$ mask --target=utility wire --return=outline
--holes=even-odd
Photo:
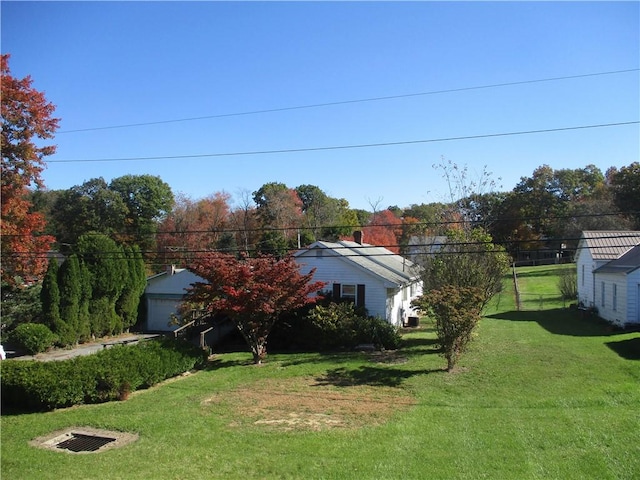
[[[288,149],[235,152],[225,152],[204,154],[161,156],[88,159],[74,159],[48,160],[47,163],[82,163],[132,161],[189,159],[200,158],[279,154],[348,149],[365,148],[371,148],[452,141],[467,140],[523,135],[579,130],[630,125],[640,123],[640,120],[623,122],[565,127],[549,129],[510,132],[465,136],[449,137],[430,139],[378,143],[345,145]]]
[[[487,244],[480,242],[462,242],[451,244],[430,244],[411,246],[430,248],[429,252],[415,249],[410,252],[405,252],[404,255],[390,251],[391,248],[399,248],[399,245],[385,245],[381,246],[365,245],[359,248],[366,249],[376,248],[389,250],[389,252],[347,253],[341,253],[340,257],[350,257],[367,258],[400,256],[404,258],[411,257],[426,257],[430,258],[441,255],[482,254],[508,253],[508,251],[501,250],[494,248],[490,249],[484,248]],[[194,255],[210,253],[237,254],[242,253],[263,254],[267,252],[257,246],[252,246],[248,249],[238,247],[230,249],[198,249],[163,252],[149,251],[142,251],[141,255],[158,255],[157,260],[184,259]],[[139,260],[145,257],[126,257],[122,253],[114,251],[94,252],[80,254],[83,258],[124,260],[129,261]],[[2,254],[2,258],[50,258],[47,253],[9,252]],[[592,250],[607,249],[614,247],[631,249],[631,246],[625,244],[615,245],[590,247],[586,246],[582,247],[577,246],[563,250],[569,252],[577,251],[589,248]],[[521,253],[549,251],[557,252],[558,250],[544,247],[520,250]],[[515,241],[513,242],[496,242],[492,244],[497,247],[515,243],[522,243],[526,241]],[[333,250],[346,249],[356,251],[357,247],[334,247]],[[289,254],[294,251],[310,250],[307,246],[299,249],[289,250]],[[431,250],[431,247],[443,246],[438,250]],[[447,246],[456,246],[456,249],[446,249]],[[553,239],[558,242],[562,239]]]
[[[529,240],[485,241],[476,240],[472,241],[446,241],[442,243],[433,242],[408,245],[393,244],[381,245],[358,245],[336,246],[333,250],[346,250],[351,251],[370,250],[366,253],[354,253],[340,254],[344,257],[384,257],[399,255],[392,252],[370,252],[371,249],[411,248],[414,254],[418,256],[431,256],[441,254],[449,255],[498,253],[495,247],[502,247],[541,242]],[[248,251],[254,253],[264,253],[257,244],[252,244],[248,250],[240,247],[230,248],[209,248],[187,249],[180,248],[179,250],[155,251],[141,251],[140,255],[161,255],[163,259],[183,258],[184,256],[205,253],[243,253]],[[121,252],[113,251],[83,253],[83,257],[134,260],[134,258],[127,257]],[[4,252],[1,257],[8,258],[45,258],[50,255],[46,252],[31,253],[27,252]],[[612,235],[597,237],[584,237],[584,239],[613,240],[636,238],[637,234],[633,232],[622,232]],[[564,250],[571,251],[589,248],[594,249],[608,249],[613,247],[628,248],[634,248],[625,242],[618,245],[599,245],[588,247],[572,247]],[[545,242],[559,242],[563,243],[581,240],[583,237],[559,237],[561,238],[546,239]],[[532,252],[550,249],[544,247],[524,250],[522,252]],[[298,249],[291,249],[289,252],[310,250],[309,246]],[[430,248],[428,252],[419,250],[421,247]],[[434,251],[432,247],[442,247],[442,249]],[[489,250],[483,247],[492,246]]]
[[[350,104],[381,101],[415,97],[493,88],[566,80],[599,76],[636,72],[640,69],[631,69],[566,76],[493,84],[423,92],[349,100],[267,109],[193,117],[186,118],[134,123],[108,126],[92,127],[61,131],[57,133],[61,134],[116,129],[176,123],[221,118],[253,115],[278,112],[326,107]]]
[[[396,229],[401,229],[406,226],[412,229],[421,227],[426,228],[468,224],[473,225],[486,223],[484,219],[470,220],[456,220],[421,221],[413,223],[372,223],[364,225],[359,224],[337,225],[339,224],[308,226],[273,227],[264,226],[249,228],[230,228],[223,226],[208,229],[188,230],[162,230],[154,232],[144,232],[120,230],[111,232],[110,235],[123,235],[150,236],[173,235],[203,234],[250,233],[310,231],[344,229],[348,228],[353,230],[377,227]],[[552,221],[582,218],[598,218],[625,215],[636,215],[640,212],[634,211],[625,211],[621,212],[615,212],[584,214],[550,215],[546,216],[501,216],[488,223],[517,221],[518,222]],[[33,233],[29,234],[2,234],[1,237],[24,237],[57,236],[56,233]],[[96,232],[90,232],[83,235],[104,235],[104,233]]]

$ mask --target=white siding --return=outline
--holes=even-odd
[[[595,279],[593,271],[609,261],[602,261],[594,260],[590,251],[588,248],[583,248],[578,256],[576,265],[577,271],[578,293],[578,302],[585,307],[601,307],[601,288],[600,281]],[[587,246],[581,242],[578,248]]]
[[[598,314],[601,318],[619,326],[624,326],[627,320],[628,304],[628,293],[626,281],[627,277],[625,274],[617,273],[597,273],[596,276],[599,290],[604,283],[604,305],[602,305],[599,292],[598,297]],[[614,291],[615,293],[615,306],[614,303]]]
[[[627,302],[626,306],[627,310],[627,314],[626,323],[640,324],[640,268],[639,268],[627,275]]]
[[[413,316],[418,317],[419,313],[411,307],[411,301],[421,295],[422,291],[421,286],[417,284],[412,296],[412,290],[411,285],[406,285],[400,289],[388,289],[387,294],[388,298],[386,320],[399,327],[404,325],[407,321],[409,317]]]
[[[374,273],[344,259],[328,249],[312,249],[295,258],[300,265],[301,273],[306,274],[313,268],[317,269],[312,280],[326,282],[325,290],[331,291],[333,283],[346,284],[365,285],[365,307],[370,315],[380,317],[395,325],[401,326],[408,316],[418,316],[410,307],[410,301],[422,294],[421,282],[417,281],[412,290],[411,285],[399,286],[389,282]]]
[[[327,250],[323,250],[322,256],[316,256],[314,251],[296,258],[300,266],[301,273],[306,274],[313,268],[317,268],[312,280],[326,282],[325,290],[331,291],[333,283],[346,284],[365,284],[365,307],[370,315],[387,318],[387,304],[386,287],[382,279],[361,269],[339,257]]]
[[[581,241],[578,248],[579,254],[577,261],[578,302],[585,307],[594,306],[595,303],[593,279],[593,274],[594,262],[591,253],[588,248],[583,248],[587,245],[582,241]]]

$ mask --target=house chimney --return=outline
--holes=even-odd
[[[174,275],[175,273],[175,265],[171,264],[172,265],[167,265],[166,270],[167,274],[170,276]]]
[[[363,241],[363,232],[360,230],[353,232],[354,241],[359,244],[362,245]]]

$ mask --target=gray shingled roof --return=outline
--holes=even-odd
[[[584,231],[582,239],[586,242],[586,247],[590,250],[594,260],[613,260],[619,258],[635,246],[640,244],[640,231]]]
[[[319,241],[310,246],[310,248],[320,246],[331,250],[346,259],[394,284],[402,285],[410,282],[420,277],[417,265],[404,257],[398,255],[383,247],[379,247],[367,244],[361,244],[350,241],[340,241],[336,243]]]
[[[607,263],[596,270],[597,272],[608,273],[628,273],[632,272],[640,267],[640,245],[637,245],[618,258]]]

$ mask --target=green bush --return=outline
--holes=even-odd
[[[325,306],[319,304],[311,310],[307,316],[316,348],[323,349],[352,348],[359,344],[368,343],[374,344],[377,348],[394,349],[398,348],[400,343],[400,336],[397,328],[379,317],[373,317],[360,313],[353,303],[348,302],[332,303]]]
[[[401,337],[397,328],[389,323],[385,320],[379,317],[372,317],[361,317],[356,319],[356,331],[359,334],[358,343],[373,343],[377,348],[392,349],[396,349],[400,347]]]
[[[57,337],[45,324],[31,323],[25,323],[19,325],[11,332],[10,339],[17,347],[22,348],[31,354],[35,354],[43,352],[52,346],[57,341]]]
[[[574,267],[569,269],[566,269],[561,272],[559,277],[558,282],[559,289],[564,299],[572,301],[576,300],[578,295],[577,288],[577,271]]]
[[[77,357],[63,361],[46,362],[10,360],[2,362],[2,407],[9,407],[30,411],[48,410],[86,403],[97,403],[120,399],[128,392],[149,387],[163,380],[180,374],[195,368],[200,368],[206,363],[207,355],[204,351],[184,341],[169,339],[147,341],[133,346],[115,346],[92,355]]]

